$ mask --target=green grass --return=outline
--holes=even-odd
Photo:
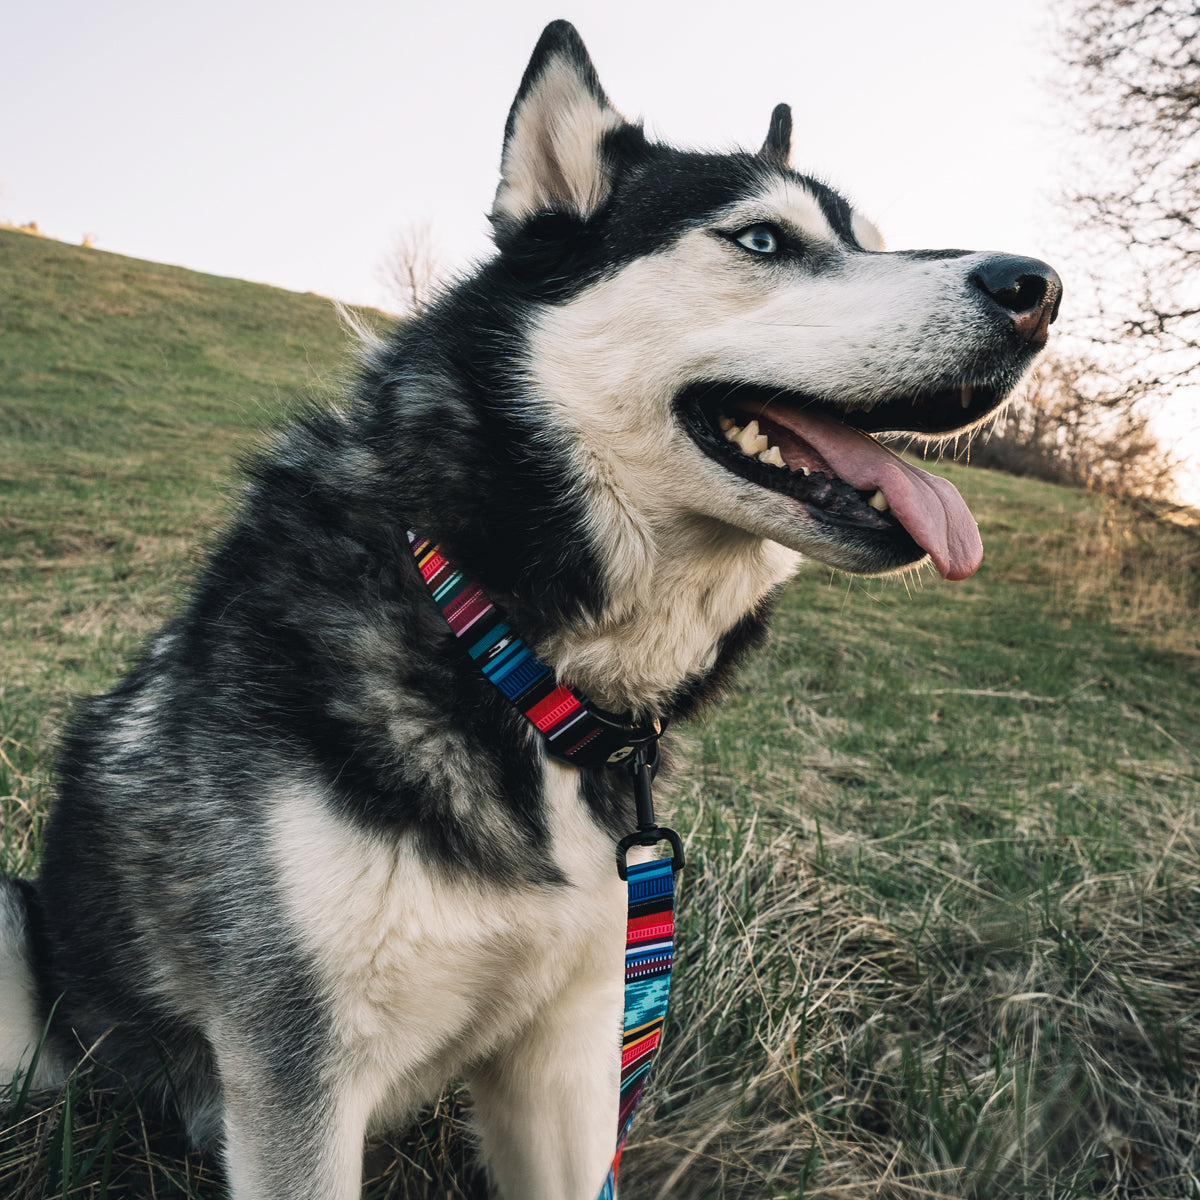
[[[978,580],[952,589],[932,582],[910,596],[902,585],[865,585],[809,574],[793,583],[769,653],[749,666],[739,691],[710,724],[694,733],[694,767],[683,785],[685,810],[701,813],[697,871],[684,884],[683,913],[704,956],[685,965],[679,993],[727,998],[710,1023],[697,1029],[695,1047],[721,1045],[725,1054],[686,1061],[669,1041],[666,1089],[688,1082],[710,1107],[724,1087],[724,1109],[709,1114],[711,1137],[686,1194],[836,1196],[857,1179],[856,1195],[1036,1196],[1197,1194],[1200,920],[1196,659],[1156,649],[1111,623],[1064,615],[1050,586],[1034,587],[985,520],[991,563]],[[630,1160],[656,1176],[654,1149],[692,1145],[691,1112],[659,1106],[659,1120]],[[1021,487],[1077,522],[1100,518],[1094,507],[1045,488]],[[1005,510],[995,478],[961,473],[979,512]],[[752,1165],[745,1151],[764,1130],[773,1136]],[[706,1193],[705,1171],[721,1180]]]
[[[1200,1197],[1200,546],[1194,529],[1162,525],[1079,493],[962,467],[947,468],[979,516],[988,559],[972,581],[855,581],[812,567],[788,586],[768,649],[749,663],[734,694],[687,734],[677,780],[661,789],[691,843],[680,903],[681,951],[667,1040],[623,1162],[624,1196],[817,1198]],[[0,231],[0,797],[4,868],[34,868],[54,742],[75,695],[110,687],[147,632],[172,611],[235,494],[234,458],[295,404],[331,396],[347,365],[345,339],[328,302]],[[0,1196],[222,1197],[215,1172],[185,1152],[171,1118],[89,1090],[78,1078],[59,1095],[9,1105],[0,1135]],[[416,1131],[370,1150],[370,1196],[472,1196],[459,1097],[449,1097]]]

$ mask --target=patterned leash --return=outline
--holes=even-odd
[[[610,1170],[597,1200],[615,1200],[616,1176],[622,1151],[658,1045],[668,1005],[674,938],[674,870],[670,859],[659,859],[627,868],[629,908],[625,962],[625,989],[617,1147]]]
[[[638,827],[617,844],[617,873],[628,884],[628,912],[625,961],[625,993],[616,1153],[597,1200],[614,1200],[620,1156],[661,1037],[668,1002],[674,942],[674,875],[684,867],[683,844],[676,833],[655,823],[651,789],[662,725],[607,713],[555,677],[554,672],[527,647],[480,588],[461,574],[432,541],[409,531],[409,541],[422,578],[452,633],[487,679],[541,732],[550,755],[578,767],[619,766],[632,776]],[[633,845],[654,846],[664,840],[672,846],[672,857],[628,866],[626,854]]]

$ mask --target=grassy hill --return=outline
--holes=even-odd
[[[624,1197],[1200,1197],[1200,596],[1200,549],[1193,531],[1154,523],[1082,494],[962,467],[947,468],[979,518],[988,558],[974,579],[952,586],[926,575],[890,582],[851,580],[814,567],[790,585],[770,644],[711,720],[687,732],[688,758],[673,787],[678,827],[690,831],[691,855],[680,898],[683,944],[666,1045],[623,1163]],[[348,362],[346,340],[328,301],[0,231],[0,867],[32,870],[40,820],[50,802],[49,761],[72,696],[110,687],[144,635],[174,609],[195,563],[236,496],[235,456],[296,404],[333,395]],[[220,1197],[216,1173],[182,1150],[169,1120],[88,1091],[81,1079],[54,1097],[9,1104],[0,1139],[0,1196],[132,1196]],[[451,1096],[417,1133],[371,1151],[371,1196],[482,1195],[461,1173],[460,1106]]]

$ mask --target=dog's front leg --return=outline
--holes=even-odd
[[[617,1127],[622,993],[619,978],[601,981],[581,981],[558,997],[512,1044],[468,1075],[484,1159],[492,1178],[505,1200],[594,1200],[605,1179],[614,1153]]]
[[[322,1081],[317,1070],[301,1054],[266,1056],[228,1045],[216,1052],[224,1102],[224,1156],[232,1200],[358,1200],[361,1190],[366,1114],[353,1101],[353,1091]]]

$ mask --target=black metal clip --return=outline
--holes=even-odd
[[[627,852],[633,846],[651,846],[666,840],[672,848],[672,870],[677,873],[684,869],[685,863],[683,844],[678,834],[671,829],[658,826],[655,821],[651,783],[658,763],[658,743],[656,739],[649,743],[638,746],[628,760],[626,765],[633,780],[637,825],[637,830],[618,841],[616,853],[618,874],[623,881],[627,879]]]
[[[592,756],[601,755],[608,766],[630,767],[631,757],[639,748],[653,748],[652,771],[653,763],[657,761],[657,742],[665,727],[665,722],[657,718],[641,722],[634,721],[631,716],[619,717],[604,711],[589,702],[589,710],[593,718],[604,731],[605,735],[600,741],[601,749],[592,751]]]

